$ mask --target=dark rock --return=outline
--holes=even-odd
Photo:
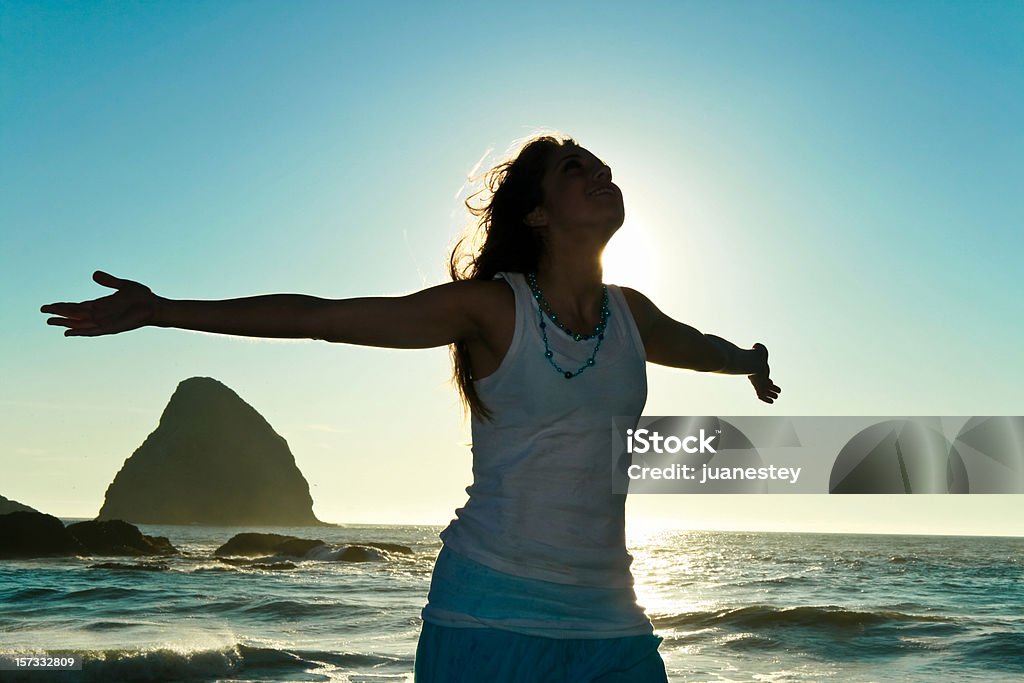
[[[278,555],[298,557],[303,557],[313,548],[325,545],[322,540],[312,540],[276,534],[254,533],[242,533],[234,536],[226,543],[215,550],[214,556],[255,556]]]
[[[296,569],[296,565],[294,563],[285,561],[286,562],[278,562],[267,564],[259,563],[255,563],[249,566],[254,569],[271,570],[283,570]]]
[[[172,545],[168,537],[158,536],[145,536],[145,537],[153,548],[157,549],[158,554],[183,554]]]
[[[388,560],[387,551],[383,551],[377,548],[360,545],[350,545],[336,555],[335,559],[338,561],[353,562],[362,562],[379,561]]]
[[[310,489],[286,443],[258,413],[230,389],[212,378],[195,377],[181,381],[161,416],[159,425],[125,463],[108,488],[97,520],[123,519],[138,524],[200,524],[218,526],[329,526],[313,516]]]
[[[170,555],[178,553],[166,537],[152,537],[144,535],[135,526],[119,520],[100,522],[88,521],[72,524],[66,527],[58,518],[43,513],[23,511],[0,515],[0,558],[18,558],[87,555]]]
[[[0,516],[0,559],[64,556],[82,554],[87,551],[67,529],[57,517],[34,511],[16,511]]]
[[[142,534],[138,528],[122,520],[111,520],[107,521],[85,521],[69,525],[67,529],[92,555],[169,555],[178,553],[166,537],[152,537]]]
[[[155,571],[165,571],[170,569],[169,565],[162,563],[139,563],[133,564],[112,562],[89,565],[88,568],[103,569],[132,570]]]
[[[311,549],[325,545],[323,541],[312,539],[308,539],[294,538],[294,539],[282,542],[277,548],[275,554],[287,556],[302,557],[306,555]]]
[[[0,496],[0,515],[6,514],[19,511],[40,513],[38,511],[28,506],[13,500],[8,499],[3,496]]]

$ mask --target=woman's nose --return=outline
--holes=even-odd
[[[596,174],[596,178],[600,180],[610,180],[612,175],[610,167],[605,164],[600,164],[597,169]]]

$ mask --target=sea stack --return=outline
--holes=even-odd
[[[110,485],[97,520],[123,520],[138,524],[198,524],[216,526],[324,526],[313,514],[309,487],[285,441],[254,408],[215,378],[195,377],[181,381],[161,416],[159,426],[127,460]]]

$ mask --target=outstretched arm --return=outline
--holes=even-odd
[[[40,311],[60,316],[46,320],[48,324],[66,327],[65,336],[98,336],[119,333],[145,326],[169,327],[251,337],[320,339],[335,342],[396,348],[425,348],[444,345],[478,334],[480,319],[488,311],[483,283],[473,281],[446,283],[402,297],[373,297],[332,300],[297,294],[276,294],[225,300],[174,300],[157,296],[145,285],[97,271],[93,277],[97,283],[118,290],[109,296],[80,303],[56,303],[43,306]]]
[[[653,363],[705,372],[747,375],[755,389],[759,399],[772,404],[782,390],[769,379],[768,352],[764,345],[757,343],[750,349],[742,349],[730,342],[714,335],[704,334],[689,325],[676,321],[663,313],[642,293],[627,287],[622,287],[644,344],[647,360]]]

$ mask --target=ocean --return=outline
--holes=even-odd
[[[81,672],[0,672],[0,681],[318,681],[359,682],[412,681],[413,659],[440,526],[343,526],[336,528],[245,528],[139,525],[144,534],[168,537],[185,555],[173,559],[107,558],[0,561],[0,654],[73,653],[84,657]],[[664,640],[661,650],[671,681],[745,681],[765,683],[821,681],[1024,681],[1024,538],[665,531],[629,537],[638,598]],[[214,549],[242,531],[259,531],[322,539],[333,548],[316,559],[257,567],[231,566],[213,557]],[[382,553],[377,561],[355,562],[334,559],[346,546],[368,542],[398,543],[411,547],[414,554]]]

